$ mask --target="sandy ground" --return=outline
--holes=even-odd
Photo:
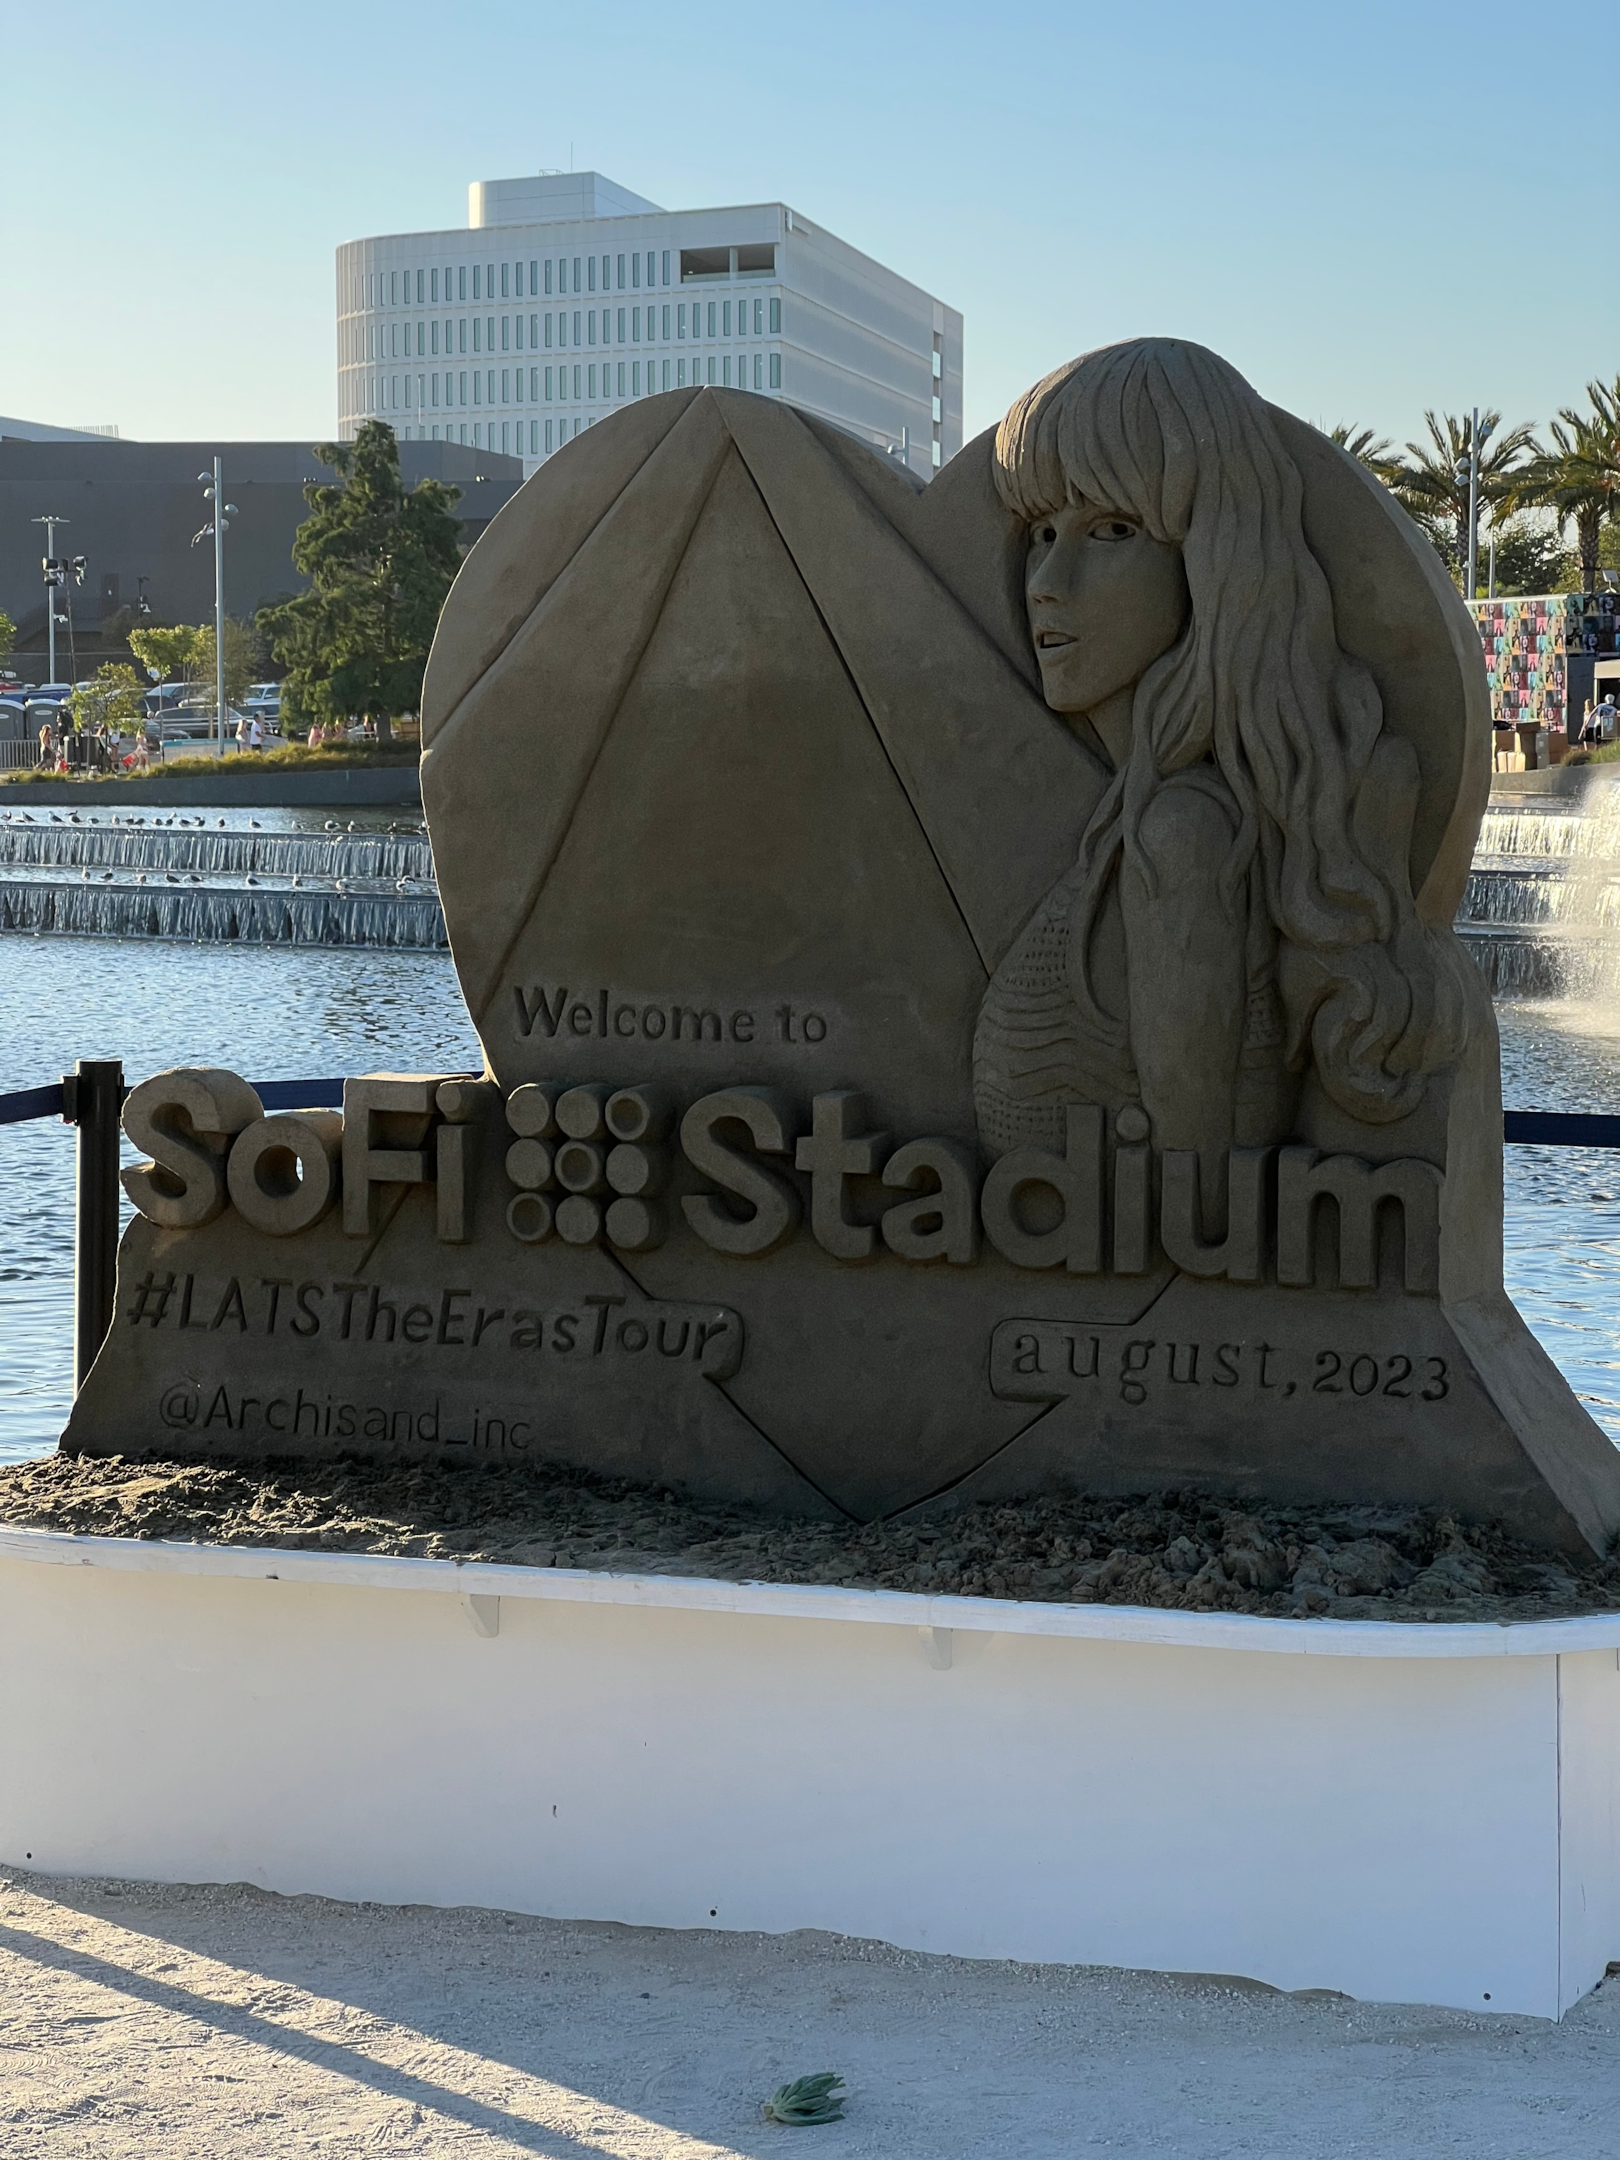
[[[846,1938],[648,1931],[463,1910],[350,1906],[247,1889],[55,1881],[14,1872],[0,1882],[0,2155],[56,2160],[263,2160],[284,2155],[540,2155],[546,2160],[774,2160],[803,2150],[826,2160],[1041,2160],[1084,2153],[1291,2160],[1607,2160],[1620,2153],[1620,1977],[1611,1980],[1561,2024],[1280,1994],[1248,1983],[921,1957]],[[821,2068],[841,2071],[851,2091],[844,2123],[810,2130],[765,2124],[759,2104],[782,2081]]]

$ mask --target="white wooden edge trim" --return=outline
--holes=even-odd
[[[137,1572],[299,1582],[361,1588],[729,1613],[767,1617],[897,1625],[940,1631],[1027,1635],[1303,1655],[1416,1658],[1547,1655],[1620,1647],[1620,1612],[1546,1621],[1507,1623],[1390,1622],[1284,1618],[949,1596],[817,1585],[788,1585],[590,1570],[527,1567],[424,1558],[88,1536],[34,1529],[0,1528],[0,1559]]]

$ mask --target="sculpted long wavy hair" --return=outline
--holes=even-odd
[[[1368,670],[1338,647],[1329,584],[1303,533],[1301,478],[1260,398],[1230,364],[1195,343],[1147,338],[1098,350],[1051,374],[1013,406],[997,433],[996,480],[1007,507],[1031,523],[1078,497],[1125,513],[1181,553],[1192,606],[1183,634],[1144,674],[1134,693],[1130,754],[1082,837],[1072,947],[1073,989],[1092,1028],[1123,1049],[1126,1030],[1099,1006],[1090,977],[1091,929],[1122,858],[1154,885],[1139,837],[1144,810],[1167,775],[1210,761],[1237,803],[1238,830],[1221,878],[1229,904],[1256,882],[1279,938],[1278,973],[1292,1067],[1312,1060],[1328,1096],[1359,1120],[1387,1123],[1418,1107],[1427,1076],[1456,1059],[1466,1035],[1466,1008],[1452,943],[1417,918],[1406,858],[1418,767],[1410,747],[1384,730],[1381,700]]]

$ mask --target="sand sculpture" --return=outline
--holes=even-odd
[[[1620,1464],[1502,1292],[1499,1063],[1489,997],[1451,929],[1488,787],[1489,708],[1477,636],[1431,549],[1364,469],[1197,345],[1148,339],[1096,352],[1049,376],[929,484],[777,402],[708,388],[627,407],[546,465],[491,525],[452,590],[426,680],[423,785],[457,971],[487,1056],[483,1075],[378,1075],[351,1081],[342,1112],[265,1116],[245,1081],[217,1070],[160,1075],[131,1094],[125,1126],[153,1161],[126,1178],[139,1212],[122,1249],[116,1321],[63,1442],[91,1453],[544,1455],[767,1508],[862,1518],[1064,1487],[1116,1493],[1182,1484],[1282,1498],[1439,1502],[1555,1544],[1604,1544],[1620,1526]]]

